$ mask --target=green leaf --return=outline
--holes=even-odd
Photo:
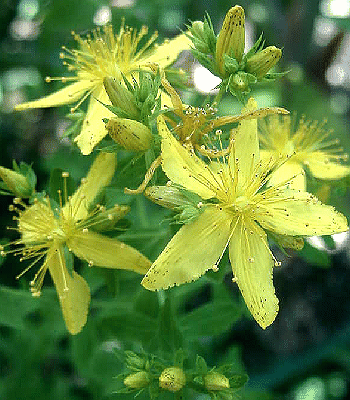
[[[164,302],[161,308],[159,316],[158,329],[158,347],[161,352],[166,355],[170,354],[174,354],[176,350],[182,347],[182,336],[178,328],[174,313],[170,296],[171,296],[171,289],[165,292],[166,297]]]
[[[29,313],[36,311],[40,306],[40,300],[33,297],[29,291],[12,289],[4,287],[0,287],[0,324],[11,327],[17,329],[25,329],[26,325],[25,319]]]
[[[183,316],[179,317],[179,323],[182,331],[186,338],[194,340],[200,336],[215,336],[221,334],[229,329],[241,316],[242,312],[240,307],[232,301],[220,300],[216,300],[199,307],[198,308]]]

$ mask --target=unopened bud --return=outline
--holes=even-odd
[[[216,47],[216,60],[219,70],[223,77],[227,74],[224,67],[224,53],[236,59],[238,63],[242,60],[245,44],[245,17],[244,10],[241,6],[237,5],[229,10],[226,15],[220,32],[218,36]]]
[[[278,62],[282,55],[282,50],[274,46],[270,46],[248,58],[246,65],[246,71],[255,75],[259,79],[265,76],[272,67]]]
[[[164,369],[159,378],[159,386],[164,389],[172,392],[176,392],[180,390],[185,386],[186,382],[186,377],[183,370],[181,368],[177,367],[170,367],[168,368]]]
[[[192,22],[191,28],[190,30],[193,35],[198,37],[200,38],[204,38],[204,23],[201,21],[196,21]]]
[[[103,81],[105,89],[111,102],[113,106],[117,107],[124,111],[128,116],[128,118],[134,119],[138,119],[139,111],[135,103],[134,98],[132,94],[122,83],[117,80],[113,79],[109,77],[105,77]]]
[[[212,391],[217,391],[224,390],[230,388],[229,379],[224,375],[217,372],[209,372],[208,374],[204,376],[204,384],[207,390]]]
[[[6,185],[8,190],[13,194],[18,197],[23,198],[27,198],[31,196],[33,192],[33,187],[29,183],[25,176],[21,174],[10,169],[5,168],[0,166],[0,177]]]
[[[111,118],[106,124],[106,128],[109,134],[113,140],[122,146],[127,150],[144,151],[150,148],[152,139],[152,135],[150,129],[143,124],[137,121],[129,119],[121,118]]]
[[[245,92],[249,91],[249,80],[246,73],[241,71],[238,71],[238,72],[231,75],[229,79],[229,86],[230,90],[234,92],[236,91]]]
[[[152,92],[153,88],[153,80],[151,74],[147,72],[141,71],[139,77],[140,83],[139,81],[138,99],[141,103],[145,102],[151,92]]]
[[[150,374],[145,371],[141,371],[128,375],[124,380],[124,385],[130,388],[135,389],[141,389],[148,386],[150,382]]]

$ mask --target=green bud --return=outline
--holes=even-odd
[[[139,81],[140,79],[138,92],[137,94],[137,98],[140,103],[144,102],[153,91],[153,80],[151,74],[143,71],[141,71],[139,75]]]
[[[228,85],[231,92],[239,91],[240,92],[245,92],[249,91],[249,80],[246,73],[239,71],[238,72],[233,74],[230,76]]]
[[[193,35],[198,37],[200,38],[204,38],[204,23],[201,21],[193,21],[191,26],[190,30]]]
[[[145,151],[150,148],[152,140],[152,134],[149,128],[143,124],[137,121],[131,119],[121,118],[111,118],[106,124],[106,128],[109,134],[113,140],[122,146],[127,150]]]
[[[125,353],[125,362],[128,367],[128,368],[135,369],[144,369],[146,366],[146,361],[144,357],[140,356],[132,351],[126,350]]]
[[[159,386],[164,389],[172,392],[176,392],[180,390],[185,386],[186,382],[186,377],[184,372],[181,368],[177,367],[171,367],[164,369],[159,378]]]
[[[144,193],[146,197],[150,199],[154,202],[164,207],[174,210],[184,206],[193,205],[193,204],[177,187],[173,185],[167,186],[151,186],[147,188]]]
[[[177,212],[177,214],[174,218],[175,222],[187,224],[195,219],[202,213],[202,204],[200,197],[192,194],[192,193],[180,190],[175,186],[172,185],[168,186],[151,186],[145,189],[144,195],[157,204],[173,210]]]
[[[145,371],[141,371],[134,373],[127,376],[124,380],[124,385],[132,389],[140,389],[144,388],[148,386],[150,382],[150,374]]]
[[[0,177],[6,185],[4,189],[8,191],[17,197],[22,198],[28,198],[32,195],[34,191],[34,187],[30,183],[27,178],[27,177],[20,173],[0,166]]]
[[[278,62],[282,55],[282,50],[274,46],[270,46],[266,48],[253,55],[247,59],[246,66],[245,70],[249,73],[253,74],[259,79],[263,78],[274,65]]]
[[[224,62],[224,55],[226,54],[236,59],[239,64],[242,59],[245,45],[245,17],[244,10],[241,6],[237,5],[229,10],[226,15],[216,43],[216,62],[218,67],[218,71],[223,78],[227,77],[227,71],[225,71]]]
[[[229,379],[224,375],[217,372],[209,372],[208,374],[204,376],[204,384],[207,390],[212,391],[218,391],[223,390],[231,388],[230,387]]]
[[[109,77],[103,79],[105,89],[113,106],[117,107],[123,111],[124,111],[128,118],[137,120],[139,116],[139,111],[136,105],[134,97],[132,93],[120,82],[116,80]]]

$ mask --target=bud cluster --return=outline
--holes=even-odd
[[[204,22],[198,21],[194,21],[189,28],[190,32],[190,37],[194,46],[193,53],[199,62],[213,73],[222,79],[222,83],[218,86],[224,90],[229,91],[240,100],[244,101],[244,94],[250,92],[250,85],[259,81],[269,79],[274,79],[281,74],[268,73],[279,60],[282,55],[282,50],[274,46],[270,46],[264,49],[264,44],[261,36],[249,51],[244,54],[245,46],[245,17],[244,10],[241,6],[237,5],[229,10],[226,15],[221,29],[218,36],[215,35],[209,15],[206,16]]]
[[[216,367],[209,369],[203,357],[197,356],[194,369],[186,369],[183,364],[183,355],[182,350],[178,350],[175,355],[174,364],[167,367],[165,362],[161,361],[154,356],[138,355],[130,351],[125,352],[125,357],[127,368],[132,372],[121,375],[125,387],[117,392],[122,393],[128,393],[137,391],[141,391],[148,388],[151,399],[155,399],[163,392],[170,392],[181,395],[182,391],[189,389],[198,393],[208,394],[213,398],[229,400],[233,399],[237,390],[243,387],[247,380],[247,375],[232,374],[231,370],[233,365],[227,365],[217,368]]]
[[[120,145],[127,150],[142,151],[146,151],[151,147],[152,141],[152,134],[150,128],[150,118],[155,118],[159,113],[161,106],[161,99],[158,95],[161,82],[159,73],[154,74],[151,72],[139,71],[138,82],[133,76],[133,85],[124,77],[124,83],[109,77],[104,78],[104,86],[111,102],[113,106],[105,106],[117,116],[105,121],[106,128],[111,138]]]

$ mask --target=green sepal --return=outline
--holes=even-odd
[[[224,67],[225,71],[229,74],[233,74],[237,72],[239,68],[239,64],[236,59],[237,58],[232,57],[227,54],[224,54],[223,59],[224,57]]]
[[[66,128],[64,132],[63,137],[71,137],[73,138],[77,136],[81,131],[82,126],[86,115],[86,113],[81,111],[75,111],[77,112],[66,114],[66,116],[65,117],[72,121],[68,128]]]
[[[198,375],[203,375],[207,374],[208,370],[208,367],[206,362],[204,358],[198,355],[197,354],[196,363],[196,371]]]
[[[243,387],[248,381],[249,379],[248,375],[244,374],[234,374],[236,375],[232,375],[229,379],[230,385],[231,388],[235,389],[239,389]]]

